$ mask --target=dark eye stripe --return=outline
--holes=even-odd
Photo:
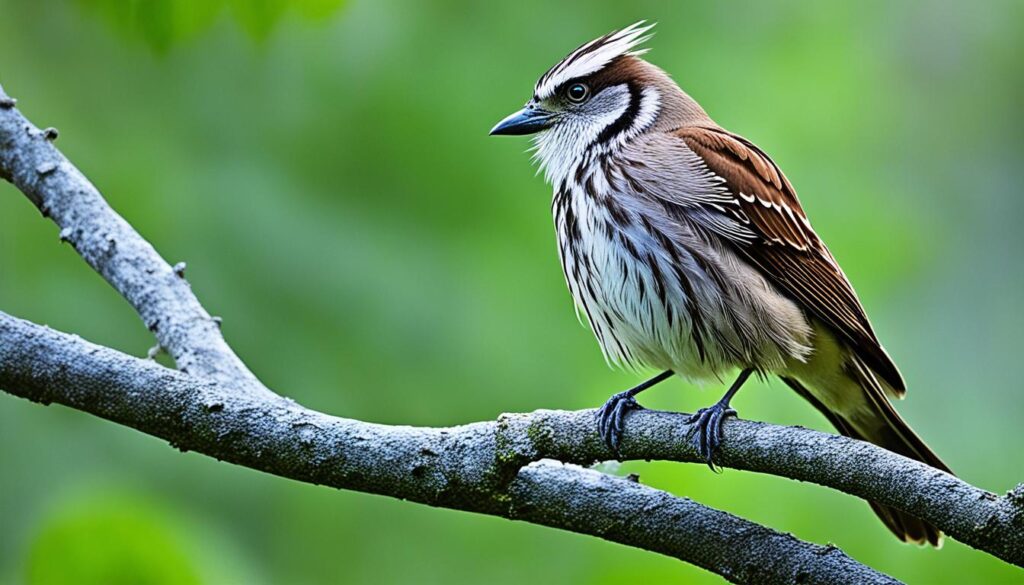
[[[634,121],[640,112],[641,100],[640,92],[634,83],[631,82],[626,85],[629,93],[629,103],[625,112],[614,122],[602,130],[602,131],[595,140],[593,144],[601,144],[610,140],[622,132],[631,127]]]

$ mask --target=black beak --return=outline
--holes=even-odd
[[[538,108],[531,104],[503,119],[490,131],[490,135],[526,135],[535,133],[550,127],[554,121],[554,114]]]

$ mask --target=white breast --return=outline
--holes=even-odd
[[[686,308],[691,301],[685,284],[680,283],[669,255],[648,232],[639,216],[609,196],[610,186],[599,168],[588,168],[583,175],[586,179],[582,184],[570,184],[567,192],[555,194],[554,211],[559,251],[568,286],[578,307],[584,312],[606,358],[611,364],[629,367],[647,365],[666,369],[671,368],[694,377],[706,377],[731,366],[705,355],[701,360],[702,351],[693,341],[692,311]]]
[[[616,195],[616,165],[588,160],[582,172],[573,171],[572,178],[563,182],[564,189],[555,191],[553,207],[560,257],[569,289],[579,309],[585,314],[608,362],[627,367],[648,366],[671,370],[692,379],[720,378],[732,368],[756,366],[771,370],[781,367],[787,354],[802,351],[795,341],[792,348],[782,348],[769,334],[774,322],[780,332],[791,324],[774,319],[777,314],[799,325],[804,317],[792,303],[778,295],[755,271],[732,254],[716,248],[681,223],[639,205],[637,200]],[[722,271],[717,280],[709,276],[709,270]],[[772,311],[766,329],[765,310]]]

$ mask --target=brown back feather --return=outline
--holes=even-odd
[[[855,291],[828,249],[811,227],[792,186],[778,167],[765,153],[744,138],[715,127],[683,127],[674,133],[707,164],[708,169],[723,179],[735,200],[735,206],[725,210],[758,236],[753,242],[734,242],[736,249],[782,291],[836,332],[860,358],[900,396],[905,392],[905,384],[898,370],[879,342]]]

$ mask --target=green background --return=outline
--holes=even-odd
[[[540,408],[585,409],[640,379],[607,369],[589,332],[576,322],[556,258],[547,187],[530,166],[524,139],[488,138],[489,127],[528,98],[536,76],[579,43],[642,18],[659,21],[649,59],[669,71],[721,124],[750,138],[770,153],[793,180],[811,217],[848,273],[911,388],[899,410],[965,480],[1000,493],[1024,479],[1024,396],[1019,381],[1024,248],[1021,155],[1024,150],[1024,3],[806,2],[598,3],[318,0],[290,3],[267,0],[0,0],[0,82],[34,123],[60,129],[59,146],[169,262],[188,261],[188,279],[210,312],[223,317],[225,337],[269,386],[313,409],[370,421],[419,425],[451,425]],[[677,561],[571,533],[288,481],[170,449],[164,442],[62,407],[45,408],[0,393],[0,584],[20,583],[716,583],[719,578]],[[819,543],[833,542],[861,561],[913,583],[1021,582],[1024,573],[949,539],[940,551],[904,546],[891,537],[862,501],[824,488],[729,470],[719,476],[696,464],[632,463],[609,469]],[[127,305],[81,261],[26,199],[7,183],[0,185],[0,309],[142,357],[154,341]],[[780,383],[752,384],[734,402],[743,417],[827,429],[825,420]],[[671,382],[645,396],[647,406],[689,411],[716,400],[721,389]]]

